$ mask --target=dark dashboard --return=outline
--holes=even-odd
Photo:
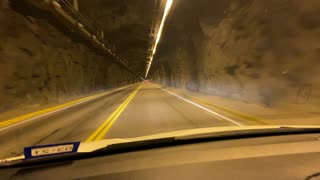
[[[37,166],[6,169],[0,170],[0,178],[3,179],[291,179],[319,179],[320,165],[320,134],[315,133],[313,134],[287,135],[236,139],[220,141],[215,141],[159,148],[130,152],[74,161]]]

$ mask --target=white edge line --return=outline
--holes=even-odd
[[[88,99],[75,104],[69,105],[71,106],[66,106],[66,107],[49,112],[35,117],[30,118],[20,122],[18,122],[14,124],[1,128],[0,127],[0,131],[2,131],[16,126],[30,121],[33,120],[40,118],[44,116],[45,116],[58,112],[72,107],[75,106],[79,105],[86,102],[100,97],[109,94],[107,93],[111,93],[112,91],[110,92],[106,92],[102,94],[93,95],[91,96],[95,96],[97,97],[93,97]],[[135,84],[128,86],[113,90],[116,91],[121,90],[132,86]]]
[[[220,114],[209,109],[198,104],[194,102],[184,98],[176,94],[171,92],[156,85],[152,83],[152,85],[153,85],[170,94],[174,96],[191,104],[199,108],[204,110],[209,113],[214,115],[220,118],[230,122],[231,123],[235,124],[239,126],[243,126],[244,125],[240,123],[227,117]]]

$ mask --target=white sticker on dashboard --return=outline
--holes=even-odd
[[[49,147],[40,148],[36,148],[31,150],[31,155],[34,156],[39,156],[51,154],[62,153],[68,152],[72,152],[73,148],[73,144],[69,145],[64,145]]]
[[[76,153],[80,144],[80,142],[72,142],[74,143],[69,143],[55,144],[45,145],[29,147],[24,148],[24,152],[25,156],[26,159],[38,157],[55,155],[60,154],[72,153]]]

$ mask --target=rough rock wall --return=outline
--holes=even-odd
[[[82,96],[97,91],[126,84],[133,83],[136,79],[129,72],[113,62],[109,57],[103,56],[91,48],[84,42],[75,37],[71,37],[63,27],[59,27],[59,23],[47,13],[31,9],[27,6],[11,3],[4,0],[0,0],[0,41],[0,112],[21,106],[33,104],[60,103],[66,98]]]
[[[288,0],[284,1],[274,0],[239,0],[217,1],[199,1],[200,6],[191,8],[182,3],[178,4],[174,16],[178,16],[170,22],[166,37],[161,46],[169,46],[172,50],[168,53],[159,54],[154,65],[152,78],[168,85],[179,87],[250,102],[261,102],[268,106],[281,102],[302,104],[307,103],[320,105],[320,1],[316,0],[301,1],[297,0]],[[176,36],[179,42],[170,41],[172,34]],[[186,16],[188,23],[184,23],[179,16]],[[181,30],[188,28],[188,32]],[[182,9],[178,10],[181,5]]]
[[[114,47],[114,50],[120,54],[123,59],[127,60],[130,66],[137,74],[144,75],[145,71],[145,66],[147,58],[150,55],[148,49],[151,42],[150,34],[152,25],[155,18],[154,0],[83,0],[79,0],[79,11],[84,15],[92,22],[103,30],[105,38],[107,39],[111,47]]]

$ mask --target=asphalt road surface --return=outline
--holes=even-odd
[[[1,144],[0,153],[0,158],[12,156],[21,155],[24,147],[29,146],[65,142],[82,141],[92,141],[107,138],[124,138],[140,136],[185,129],[206,127],[229,126],[242,125],[232,121],[219,117],[209,110],[199,105],[185,99],[175,96],[151,83],[140,83],[126,87],[111,91],[101,96],[45,115],[0,129],[0,140]]]

